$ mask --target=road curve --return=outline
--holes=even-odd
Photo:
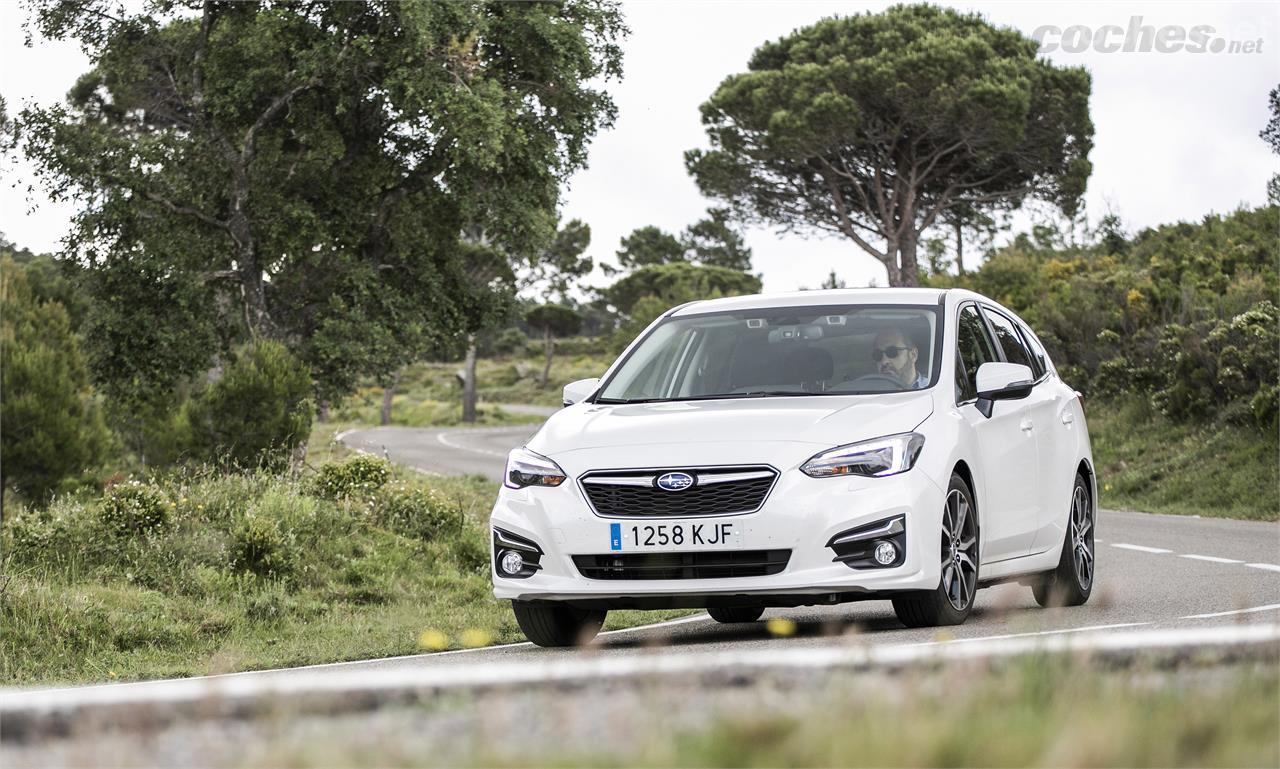
[[[659,643],[685,645],[703,650],[736,649],[744,651],[774,645],[822,644],[834,632],[859,632],[872,643],[898,644],[933,640],[941,635],[958,640],[1101,629],[1201,627],[1206,625],[1275,622],[1280,620],[1280,524],[1102,510],[1098,522],[1098,580],[1091,603],[1079,608],[1044,610],[1037,607],[1028,588],[1011,584],[980,591],[973,614],[963,626],[945,630],[902,628],[888,602],[876,601],[839,606],[768,610],[766,617],[785,617],[795,622],[795,633],[787,638],[774,637],[762,623],[740,626],[719,625],[704,614],[656,626],[602,635],[597,644],[599,651],[621,653]],[[537,429],[536,424],[515,427],[432,429],[385,427],[351,431],[340,437],[349,447],[381,455],[424,472],[436,474],[480,474],[499,482],[507,450],[525,442]],[[518,645],[354,663],[372,668],[451,664],[474,660],[575,653]]]

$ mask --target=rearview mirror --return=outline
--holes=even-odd
[[[998,400],[1013,400],[1025,398],[1029,395],[1034,384],[1034,375],[1028,366],[1010,363],[990,362],[981,365],[978,370],[976,380],[978,398],[975,405],[985,417],[990,418],[993,410],[994,402]]]
[[[589,378],[572,382],[565,385],[563,389],[563,405],[567,407],[583,400],[593,394],[599,385],[599,378]]]

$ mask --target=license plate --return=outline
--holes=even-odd
[[[738,522],[665,522],[661,523],[610,523],[610,550],[615,551],[654,551],[699,550],[730,548],[741,548],[743,529]]]

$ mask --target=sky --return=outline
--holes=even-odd
[[[1266,203],[1265,182],[1280,169],[1280,161],[1257,136],[1268,119],[1267,95],[1280,81],[1280,5],[1273,3],[1069,2],[943,3],[1033,35],[1039,27],[1055,27],[1043,38],[1058,49],[1043,54],[1058,65],[1085,66],[1094,78],[1090,106],[1096,131],[1085,207],[1094,222],[1107,211],[1117,212],[1129,231]],[[631,35],[625,40],[624,79],[607,84],[620,111],[615,125],[594,139],[587,168],[572,176],[564,193],[563,217],[586,220],[594,234],[588,254],[599,261],[612,261],[619,239],[638,226],[655,225],[675,233],[699,219],[714,202],[704,199],[684,169],[683,152],[708,145],[697,110],[726,76],[744,70],[752,52],[761,44],[826,17],[882,10],[891,3],[674,1],[626,2],[623,7]],[[885,285],[884,267],[848,241],[832,237],[807,238],[753,226],[745,232],[766,292],[818,286],[832,270],[850,286]],[[76,45],[35,39],[31,47],[24,45],[25,10],[11,0],[0,0],[0,90],[11,113],[30,103],[58,102],[90,63]],[[47,199],[30,165],[18,157],[0,165],[0,233],[19,245],[39,251],[56,251],[74,211]],[[1100,48],[1119,47],[1123,35],[1104,26],[1129,27],[1134,16],[1155,29],[1174,28],[1165,40],[1174,40],[1198,25],[1213,27],[1210,39],[1252,44],[1249,51],[1173,51],[1073,50],[1105,34]],[[1026,213],[1015,218],[1013,227],[1026,229],[1032,219]],[[608,282],[597,272],[596,285]]]

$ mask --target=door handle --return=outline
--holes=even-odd
[[[1021,420],[1019,427],[1020,430],[1029,433],[1033,430],[1034,426],[1033,422],[1029,418],[1025,418]]]
[[[1065,411],[1062,415],[1061,420],[1064,425],[1069,425],[1073,424],[1074,420],[1073,414],[1069,411]]]

